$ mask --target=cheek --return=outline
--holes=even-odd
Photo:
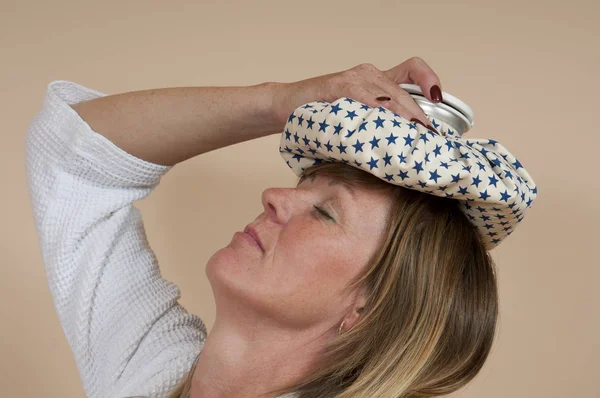
[[[282,234],[275,251],[273,261],[274,274],[278,274],[280,281],[284,283],[290,294],[312,296],[319,298],[334,296],[338,294],[356,273],[358,264],[355,251],[350,243],[346,241],[344,235],[336,235],[332,232],[319,234],[308,232],[308,229],[298,229],[296,234]]]

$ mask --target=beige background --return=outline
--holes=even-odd
[[[71,80],[108,94],[159,87],[217,85],[248,85],[266,81],[293,81],[350,68],[365,61],[387,69],[414,55],[424,58],[441,77],[442,89],[471,104],[476,116],[476,125],[469,136],[497,139],[522,161],[538,185],[538,197],[517,230],[492,252],[498,265],[501,301],[498,335],[488,362],[470,386],[452,396],[498,398],[600,397],[600,343],[598,247],[600,217],[597,202],[600,191],[598,154],[599,43],[598,2],[581,0],[525,2],[519,1],[406,2],[396,1],[198,1],[1,1],[0,8],[2,143],[0,147],[2,225],[0,229],[0,396],[83,397],[83,392],[75,364],[52,305],[31,212],[25,176],[23,148],[27,125],[40,108],[47,84],[54,79]],[[161,264],[163,276],[181,286],[183,306],[202,317],[210,329],[214,319],[213,297],[203,269],[208,258],[262,211],[260,193],[270,186],[292,186],[297,180],[278,153],[278,134],[207,153],[175,166],[151,196],[138,205],[143,211],[148,238]]]

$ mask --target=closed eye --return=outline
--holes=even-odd
[[[317,206],[313,205],[313,206],[317,211],[319,213],[328,219],[335,221],[325,210]]]

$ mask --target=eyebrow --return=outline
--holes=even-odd
[[[349,192],[354,202],[356,202],[357,198],[356,197],[356,192],[351,185],[339,179],[330,178],[329,186],[332,186],[341,184],[341,186]],[[314,180],[317,176],[318,175],[314,174],[310,177],[309,176],[310,181],[314,181]]]
[[[350,184],[344,183],[340,180],[333,179],[329,182],[329,186],[331,186],[341,184],[343,188],[344,188],[350,193],[353,200],[356,201],[356,194],[355,190],[349,185]]]

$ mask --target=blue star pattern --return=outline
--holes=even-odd
[[[443,121],[430,118],[431,123],[442,135],[437,134],[418,124],[414,123],[383,107],[372,108],[348,97],[343,97],[333,102],[315,101],[296,108],[289,117],[281,137],[279,152],[293,172],[299,177],[306,168],[325,161],[340,161],[369,173],[389,183],[430,194],[459,200],[461,209],[480,232],[487,250],[494,248],[513,231],[537,196],[537,186],[522,164],[503,146],[495,140],[482,138],[464,139]]]

